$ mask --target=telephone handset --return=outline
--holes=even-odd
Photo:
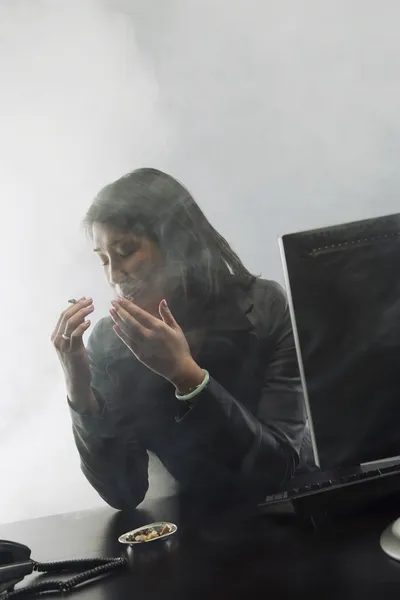
[[[0,600],[9,600],[29,594],[29,597],[42,594],[47,591],[56,591],[65,593],[70,591],[77,586],[90,580],[128,565],[128,561],[122,557],[81,559],[43,563],[39,563],[31,559],[31,549],[22,544],[5,540],[0,540]],[[14,586],[34,571],[44,573],[80,573],[66,581],[45,581],[15,590]]]
[[[15,542],[0,540],[0,599],[2,593],[12,587],[33,571],[33,562],[30,558],[31,550],[26,546]]]

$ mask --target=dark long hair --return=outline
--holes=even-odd
[[[187,189],[170,175],[152,168],[142,168],[129,173],[103,188],[98,194],[87,212],[84,223],[90,235],[94,222],[111,226],[122,231],[145,235],[155,240],[164,254],[168,264],[172,264],[179,269],[182,295],[187,295],[189,290],[201,295],[206,301],[220,298],[233,283],[248,288],[255,278],[246,268],[227,242],[211,225]]]

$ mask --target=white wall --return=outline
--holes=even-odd
[[[95,297],[98,319],[106,312],[109,296],[102,274],[78,225],[94,193],[105,183],[138,166],[152,165],[171,172],[189,187],[214,224],[222,231],[252,270],[282,280],[276,238],[283,232],[398,211],[400,135],[399,0],[334,0],[234,0],[103,0],[3,0],[0,4],[0,198],[2,213],[0,241],[3,289],[0,300],[2,343],[0,370],[0,481],[0,523],[103,504],[82,477],[72,438],[60,370],[48,337],[68,297],[86,294]]]

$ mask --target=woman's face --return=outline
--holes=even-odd
[[[92,232],[94,244],[94,250],[102,263],[107,280],[118,296],[122,296],[132,299],[137,305],[158,316],[158,305],[163,298],[166,290],[165,273],[165,259],[157,244],[148,237],[137,236],[131,233],[122,232],[102,224],[94,223],[92,227]]]

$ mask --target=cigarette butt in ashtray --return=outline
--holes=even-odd
[[[77,302],[77,300],[75,299],[70,299],[69,298],[68,303],[72,304],[76,304]]]

